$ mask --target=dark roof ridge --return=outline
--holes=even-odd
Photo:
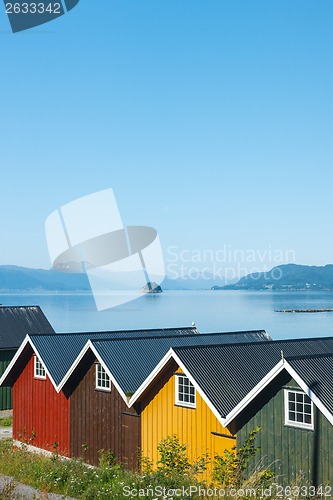
[[[157,336],[147,336],[149,335],[135,337],[107,338],[100,338],[88,339],[92,342],[98,342],[98,341],[102,342],[117,341],[121,340],[122,341],[134,340],[157,339],[163,339],[184,338],[188,339],[189,338],[197,338],[199,337],[203,339],[206,337],[226,335],[233,335],[236,333],[249,333],[253,331],[245,331],[243,332],[234,332],[210,333],[206,334],[204,333],[184,335],[185,336],[175,335],[171,335],[165,336],[161,335]],[[249,341],[245,342],[250,344],[257,343],[266,343],[272,341]],[[238,345],[244,343],[234,343],[233,345]],[[222,345],[218,343],[219,344],[210,344],[216,346]],[[207,345],[204,343],[198,347]],[[256,330],[252,332],[257,332]]]
[[[6,305],[0,304],[0,308],[5,309],[23,308],[37,308],[41,309],[41,306],[39,305],[33,305],[35,304],[29,305]]]
[[[203,335],[222,334],[231,334],[235,335],[247,333],[254,333],[263,332],[269,335],[265,329],[252,329],[248,330],[239,330],[235,331],[219,332],[202,332]]]
[[[284,359],[287,361],[294,361],[306,359],[315,359],[327,357],[333,357],[333,351],[329,353],[322,353],[312,354],[293,356],[286,356]]]
[[[204,347],[207,348],[217,347],[230,348],[235,346],[254,345],[258,346],[259,345],[269,345],[274,344],[285,343],[283,344],[294,342],[315,341],[328,340],[328,339],[333,341],[333,336],[329,336],[327,337],[321,337],[305,338],[289,339],[273,340],[259,341],[253,342],[249,341],[236,343],[218,344],[187,346],[175,347],[175,349],[179,349],[200,348]],[[203,336],[207,334],[201,334]]]
[[[147,332],[161,331],[180,330],[190,330],[197,327],[187,327],[183,328],[179,327],[180,328],[166,328],[168,329],[160,328],[153,329],[127,330],[115,330],[95,332],[84,332],[62,333],[50,333],[39,335],[39,337],[44,336],[59,336],[86,335],[106,334],[129,333],[138,332],[138,337],[124,337],[125,339],[152,338],[162,338],[166,337],[170,338],[175,337],[179,338],[178,334],[165,336],[161,335],[158,336],[154,335],[146,335],[140,336],[140,332],[146,331]],[[256,333],[261,332],[268,333],[264,330],[250,330],[238,331],[222,332],[200,333],[198,329],[199,333],[195,333],[187,335],[186,337],[197,336],[199,335],[203,337],[205,336],[232,335],[239,335],[251,333]],[[113,340],[109,338],[106,339],[101,337],[100,340]],[[36,334],[29,335],[32,337],[36,336]],[[269,341],[261,341],[264,342],[271,342]],[[118,338],[114,340],[120,340]]]
[[[129,333],[136,332],[141,332],[146,331],[151,332],[156,331],[160,331],[183,330],[188,330],[197,329],[197,327],[193,327],[179,327],[157,328],[148,328],[134,329],[126,330],[128,329],[120,330],[113,330],[93,331],[71,332],[60,332],[52,334],[44,334],[47,335],[55,336],[53,335],[62,336],[82,335],[99,334],[123,333],[127,332]],[[31,334],[34,335],[36,334]],[[197,335],[199,334],[194,334]]]

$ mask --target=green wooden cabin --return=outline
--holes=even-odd
[[[242,445],[252,430],[259,426],[261,430],[257,435],[256,444],[259,448],[256,458],[252,462],[252,467],[260,461],[274,471],[280,484],[294,486],[298,484],[301,477],[303,486],[307,480],[309,486],[316,487],[323,485],[333,485],[333,417],[332,413],[333,389],[332,385],[333,363],[333,355],[310,356],[294,358],[284,360],[285,368],[281,370],[269,384],[261,390],[258,394],[243,410],[230,425],[237,434],[237,444],[238,448]]]

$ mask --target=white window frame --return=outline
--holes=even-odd
[[[97,362],[95,366],[95,386],[96,390],[107,392],[111,392],[111,380],[109,376],[104,368],[101,364],[101,363]],[[104,382],[108,382],[108,385],[100,385],[100,381],[104,378]]]
[[[46,379],[46,371],[44,366],[41,361],[36,354],[34,357],[34,378],[44,380]]]
[[[314,406],[312,401],[309,397],[304,391],[300,390],[296,390],[291,388],[292,389],[284,389],[284,397],[285,419],[285,425],[302,429],[314,430]],[[303,396],[303,402],[298,402],[303,405],[303,412],[297,412],[295,407],[295,413],[300,413],[304,416],[304,396],[310,399],[311,419],[311,423],[301,422],[290,420],[290,416],[289,411],[290,413],[289,405],[290,401],[289,396],[292,393],[296,395],[299,394]],[[295,397],[295,405],[297,403]]]
[[[187,376],[182,373],[178,373],[180,374],[175,374],[175,405],[190,408],[196,408],[196,389],[188,378]],[[194,402],[191,402],[183,401],[181,397],[180,398],[180,393],[179,389],[180,379],[182,379],[188,381],[189,388],[193,388],[194,392]]]

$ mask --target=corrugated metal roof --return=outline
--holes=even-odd
[[[311,390],[320,400],[329,411],[333,414],[333,387],[332,383],[333,365],[333,353],[331,354],[321,354],[313,356],[309,356],[290,358],[285,358],[288,362],[297,373]]]
[[[56,384],[60,382],[72,365],[89,339],[100,338],[113,340],[119,338],[129,338],[143,336],[152,336],[157,337],[162,336],[178,336],[197,335],[199,332],[196,327],[186,327],[182,328],[173,328],[157,329],[109,331],[99,332],[84,332],[64,333],[39,336],[29,335],[41,358],[47,367],[52,377]]]
[[[63,334],[31,336],[31,340],[53,379],[55,383],[59,384],[73,364],[88,340],[92,340],[97,349],[103,349],[112,374],[116,367],[120,385],[126,387],[125,392],[136,389],[169,349],[172,345],[190,345],[240,342],[246,340],[260,341],[269,338],[265,331],[232,332],[212,334],[200,334],[196,328],[192,328],[192,333],[184,333],[184,329],[122,331],[114,332],[97,332],[77,334]],[[99,343],[94,342],[99,339]]]
[[[305,339],[226,345],[187,347],[175,347],[174,351],[199,386],[224,419],[243,399],[277,364],[281,359],[281,350],[284,356],[300,356],[333,353],[333,337],[324,337],[326,338]]]
[[[149,338],[144,338],[109,342],[102,339],[92,340],[93,345],[103,361],[115,378],[122,389],[124,393],[133,392],[141,385],[171,347],[178,346],[224,344],[228,343],[241,342],[252,337],[254,342],[266,337],[266,332],[262,331],[247,332],[232,332],[209,334],[203,334],[194,336]]]
[[[17,349],[20,345],[27,334],[41,334],[54,333],[54,330],[39,306],[0,306],[0,349]]]

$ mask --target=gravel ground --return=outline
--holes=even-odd
[[[0,418],[12,417],[12,415],[13,411],[11,410],[0,410]]]
[[[10,427],[0,427],[0,439],[7,438],[12,438],[12,428]]]

